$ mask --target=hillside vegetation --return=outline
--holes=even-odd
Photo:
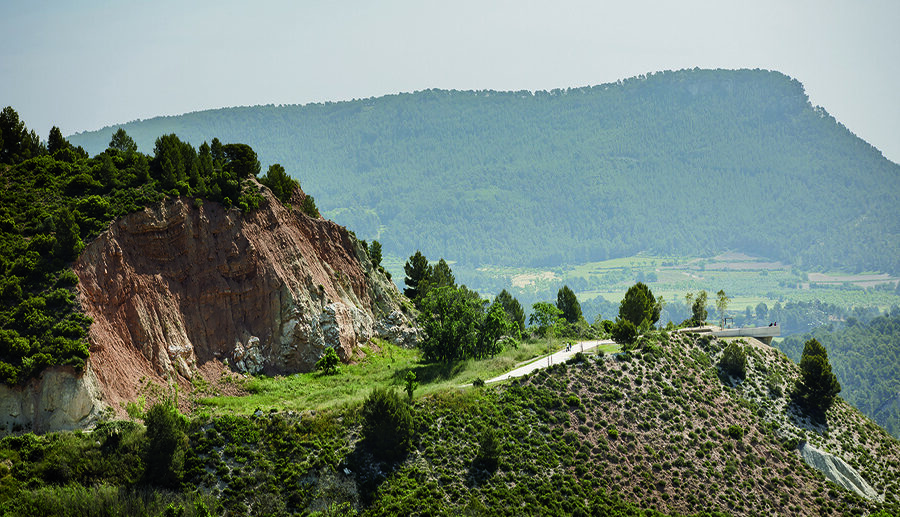
[[[692,70],[651,74],[599,86],[535,92],[457,91],[437,90],[326,104],[229,108],[133,122],[122,125],[147,150],[158,135],[173,132],[195,144],[215,136],[252,145],[264,161],[281,163],[315,188],[325,215],[354,229],[361,238],[380,240],[386,254],[403,257],[416,248],[431,256],[443,256],[466,267],[485,264],[544,267],[633,255],[640,251],[708,256],[730,249],[810,268],[900,272],[900,211],[895,199],[900,187],[900,168],[853,134],[822,109],[811,105],[800,83],[780,73],[758,70]],[[114,128],[70,136],[71,141],[96,153],[104,148]]]
[[[900,311],[896,310],[890,314],[878,317],[868,322],[863,322],[850,318],[845,327],[836,329],[833,325],[819,328],[812,332],[801,336],[792,336],[778,343],[778,347],[793,360],[799,361],[805,340],[815,338],[828,349],[834,371],[843,388],[842,397],[859,409],[896,437],[900,437],[900,365]]]
[[[148,514],[183,512],[187,515],[281,515],[319,511],[327,514],[398,515],[472,514],[477,515],[654,515],[665,514],[798,515],[863,515],[879,511],[897,513],[900,473],[900,444],[840,399],[829,411],[825,423],[813,424],[788,401],[798,367],[778,351],[755,342],[733,342],[747,354],[746,376],[741,382],[722,374],[717,366],[727,343],[698,336],[657,333],[645,337],[632,352],[561,364],[503,385],[438,391],[392,409],[412,413],[403,430],[410,433],[410,452],[390,460],[377,452],[366,429],[367,402],[311,413],[280,412],[263,407],[249,415],[199,416],[186,422],[171,408],[146,415],[147,427],[125,422],[105,424],[91,434],[24,435],[0,440],[0,504],[6,515],[83,514],[105,515],[136,508]],[[805,442],[843,457],[885,499],[883,503],[867,500],[830,482],[803,462],[794,447]],[[163,456],[147,453],[171,443]]]
[[[89,241],[105,230],[114,219],[157,203],[166,196],[190,196],[197,205],[206,200],[247,211],[257,209],[264,200],[258,183],[249,180],[261,171],[254,149],[245,144],[224,144],[214,138],[211,145],[204,142],[198,150],[171,133],[157,138],[152,156],[138,152],[136,144],[123,130],[115,133],[104,150],[92,158],[82,149],[64,140],[55,126],[44,146],[27,128],[10,106],[0,113],[0,302],[0,383],[22,384],[49,366],[68,365],[80,370],[85,366],[89,351],[86,337],[91,321],[79,309],[74,292],[79,279],[70,267]],[[276,163],[259,181],[289,194],[297,184]],[[306,196],[303,210],[318,216],[312,196]]]

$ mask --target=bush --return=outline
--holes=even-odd
[[[398,393],[392,389],[375,388],[362,406],[362,418],[363,422],[362,433],[363,438],[376,458],[388,461],[398,461],[405,457],[411,444],[413,421],[409,406],[403,401]]]
[[[168,398],[152,406],[147,412],[145,420],[147,444],[145,462],[144,483],[173,488],[177,488],[180,484],[183,474],[185,453],[188,447],[188,440],[185,432],[188,425],[188,419],[179,412],[173,399]]]
[[[417,379],[416,374],[411,371],[407,371],[405,378],[405,389],[407,393],[409,402],[412,403],[414,391],[419,385],[416,379]]]
[[[588,360],[584,353],[579,351],[575,353],[572,357],[567,360],[566,363],[571,365],[575,364],[584,363]]]
[[[326,375],[332,375],[337,373],[341,362],[334,348],[327,347],[322,357],[316,362],[315,366],[316,370],[321,371]]]
[[[747,358],[746,351],[742,345],[736,342],[731,342],[725,349],[719,363],[720,369],[725,373],[735,378],[744,379],[746,375]]]
[[[614,326],[611,333],[611,338],[616,342],[622,345],[627,346],[633,345],[637,339],[638,333],[637,327],[631,322],[625,319],[618,319]]]
[[[301,211],[307,215],[314,218],[319,218],[320,214],[315,203],[314,197],[310,195],[306,195],[301,205]]]
[[[488,471],[492,472],[497,469],[499,461],[499,452],[500,444],[493,427],[486,427],[481,433],[479,441],[479,452],[475,459],[475,464]]]

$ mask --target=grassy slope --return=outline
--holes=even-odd
[[[477,379],[490,379],[538,357],[564,348],[562,340],[553,339],[521,343],[518,348],[505,350],[491,359],[462,361],[449,364],[423,363],[418,349],[405,349],[379,340],[360,350],[351,364],[341,366],[339,375],[329,376],[318,372],[302,373],[281,377],[258,377],[239,381],[250,395],[242,397],[203,396],[215,393],[215,389],[203,389],[192,394],[192,398],[205,410],[213,414],[234,413],[247,414],[257,410],[318,410],[358,406],[375,387],[404,387],[406,372],[414,372],[420,385],[417,394],[429,394],[471,383]]]
[[[427,514],[486,515],[639,514],[644,507],[671,513],[724,512],[739,515],[815,515],[869,513],[879,507],[827,482],[821,474],[807,467],[791,447],[800,436],[843,457],[885,497],[888,511],[898,512],[900,444],[840,400],[829,413],[825,429],[805,425],[787,409],[785,395],[798,368],[773,348],[752,345],[748,378],[733,389],[719,379],[714,364],[723,343],[673,336],[625,360],[610,358],[554,368],[503,385],[480,388],[438,390],[415,399],[416,431],[413,450],[400,465],[377,464],[359,439],[360,421],[354,406],[308,412],[261,412],[254,416],[225,416],[193,421],[185,467],[186,492],[198,487],[216,498],[219,512],[280,514],[325,509],[340,502],[358,507],[367,515]],[[64,499],[67,488],[53,488],[59,481],[46,473],[70,472],[69,481],[130,485],[139,474],[140,461],[134,462],[136,431],[111,442],[106,434],[35,438],[51,451],[39,454],[8,439],[0,443],[0,502]],[[498,470],[489,473],[478,466],[479,437],[485,428],[495,429],[501,441]],[[104,476],[96,467],[94,477],[79,479],[77,464],[85,458],[107,461],[119,477]],[[52,454],[52,443],[79,441],[79,454]],[[130,476],[114,468],[118,456],[129,458]]]

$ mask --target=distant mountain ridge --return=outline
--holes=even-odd
[[[472,266],[487,264],[547,266],[604,259],[643,251],[694,254],[732,249],[812,268],[900,272],[900,168],[821,109],[810,104],[801,84],[781,73],[761,70],[691,70],[657,73],[593,87],[535,92],[454,91],[436,90],[335,103],[227,108],[133,122],[121,126],[149,153],[157,136],[172,132],[196,145],[217,135],[221,140],[246,142],[257,151],[263,164],[280,163],[316,192],[318,205],[327,216],[354,229],[361,238],[378,238],[386,253],[405,257],[416,249]],[[69,136],[69,140],[95,154],[105,148],[114,128]]]

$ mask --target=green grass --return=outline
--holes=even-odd
[[[337,409],[359,405],[375,387],[395,387],[399,390],[404,389],[406,372],[413,371],[420,385],[414,396],[418,397],[472,383],[476,379],[486,380],[502,374],[534,359],[563,348],[563,340],[543,339],[532,342],[520,343],[518,347],[505,350],[493,358],[442,363],[423,363],[420,350],[402,348],[379,340],[374,347],[363,347],[361,357],[355,364],[342,365],[337,375],[326,375],[316,372],[270,377],[255,377],[243,382],[250,395],[239,397],[218,397],[200,398],[199,403],[212,414],[230,413],[247,414],[259,410],[295,411]],[[606,346],[604,352],[617,351],[616,347]]]

